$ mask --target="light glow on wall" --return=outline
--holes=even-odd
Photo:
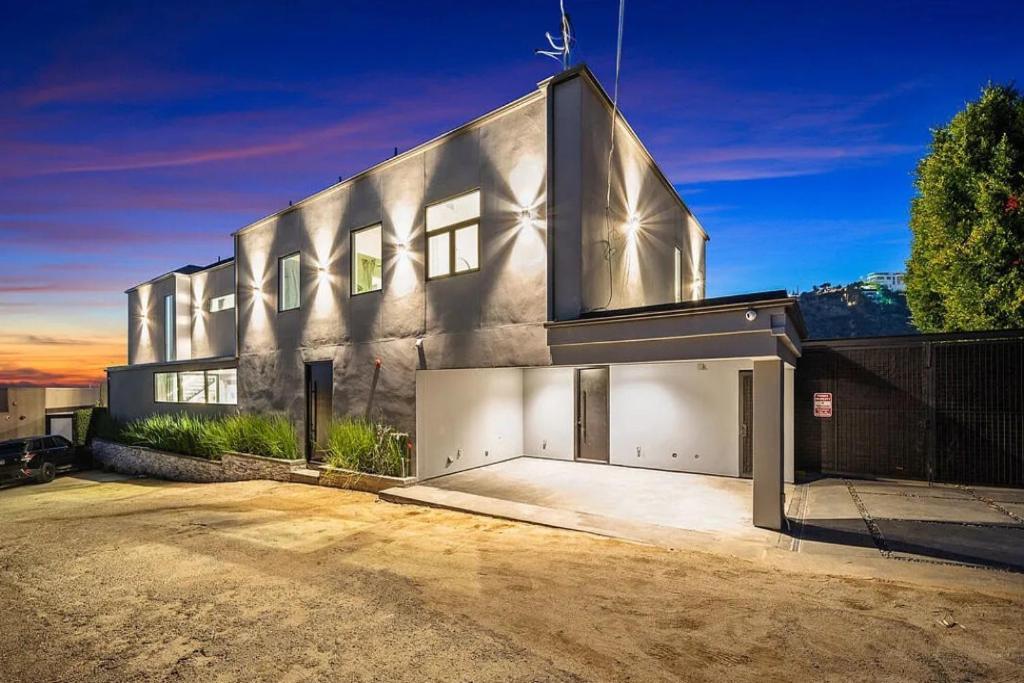
[[[388,211],[393,235],[389,235],[385,231],[385,247],[388,242],[388,237],[393,237],[394,259],[385,259],[385,272],[390,268],[390,279],[386,278],[385,288],[397,295],[404,295],[413,292],[417,285],[417,264],[422,263],[422,259],[411,247],[414,236],[415,222],[419,205],[410,199],[395,202],[395,206]]]

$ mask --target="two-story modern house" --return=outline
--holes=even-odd
[[[540,83],[533,92],[236,231],[233,259],[202,268],[189,266],[129,289],[129,365],[109,369],[111,411],[122,420],[171,409],[213,414],[236,410],[284,412],[298,424],[312,455],[331,417],[369,415],[413,435],[415,475],[422,480],[525,455],[755,478],[755,524],[780,528],[783,476],[792,478],[792,369],[800,352],[802,324],[795,301],[782,292],[718,299],[705,299],[705,231],[586,67],[577,67]]]

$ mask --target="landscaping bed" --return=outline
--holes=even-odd
[[[175,481],[198,482],[224,482],[263,479],[279,481],[290,481],[292,472],[306,465],[304,460],[272,458],[228,451],[222,454],[219,460],[163,451],[141,446],[131,445],[95,438],[91,441],[94,461],[98,464],[123,474],[142,475]]]

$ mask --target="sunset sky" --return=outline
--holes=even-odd
[[[532,53],[558,25],[557,0],[519,2],[253,3],[139,4],[25,2],[3,11],[0,30],[0,383],[79,384],[100,381],[103,367],[125,361],[125,288],[187,263],[206,264],[231,253],[230,232],[365,167],[528,92],[558,66]],[[711,296],[773,288],[804,289],[826,280],[847,282],[873,270],[901,270],[910,243],[906,226],[914,162],[925,152],[931,127],[944,123],[989,80],[1004,82],[1024,77],[1024,2],[687,3],[627,2],[620,106],[710,234],[707,287]],[[613,76],[617,2],[566,0],[579,40],[576,60],[587,62],[610,90]]]

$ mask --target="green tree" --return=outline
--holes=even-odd
[[[945,126],[934,131],[930,151],[918,164],[915,185],[917,192],[911,207],[912,248],[906,274],[907,298],[915,326],[923,332],[1016,328],[1024,326],[1024,97],[1012,86],[988,85],[979,100],[970,103]]]

